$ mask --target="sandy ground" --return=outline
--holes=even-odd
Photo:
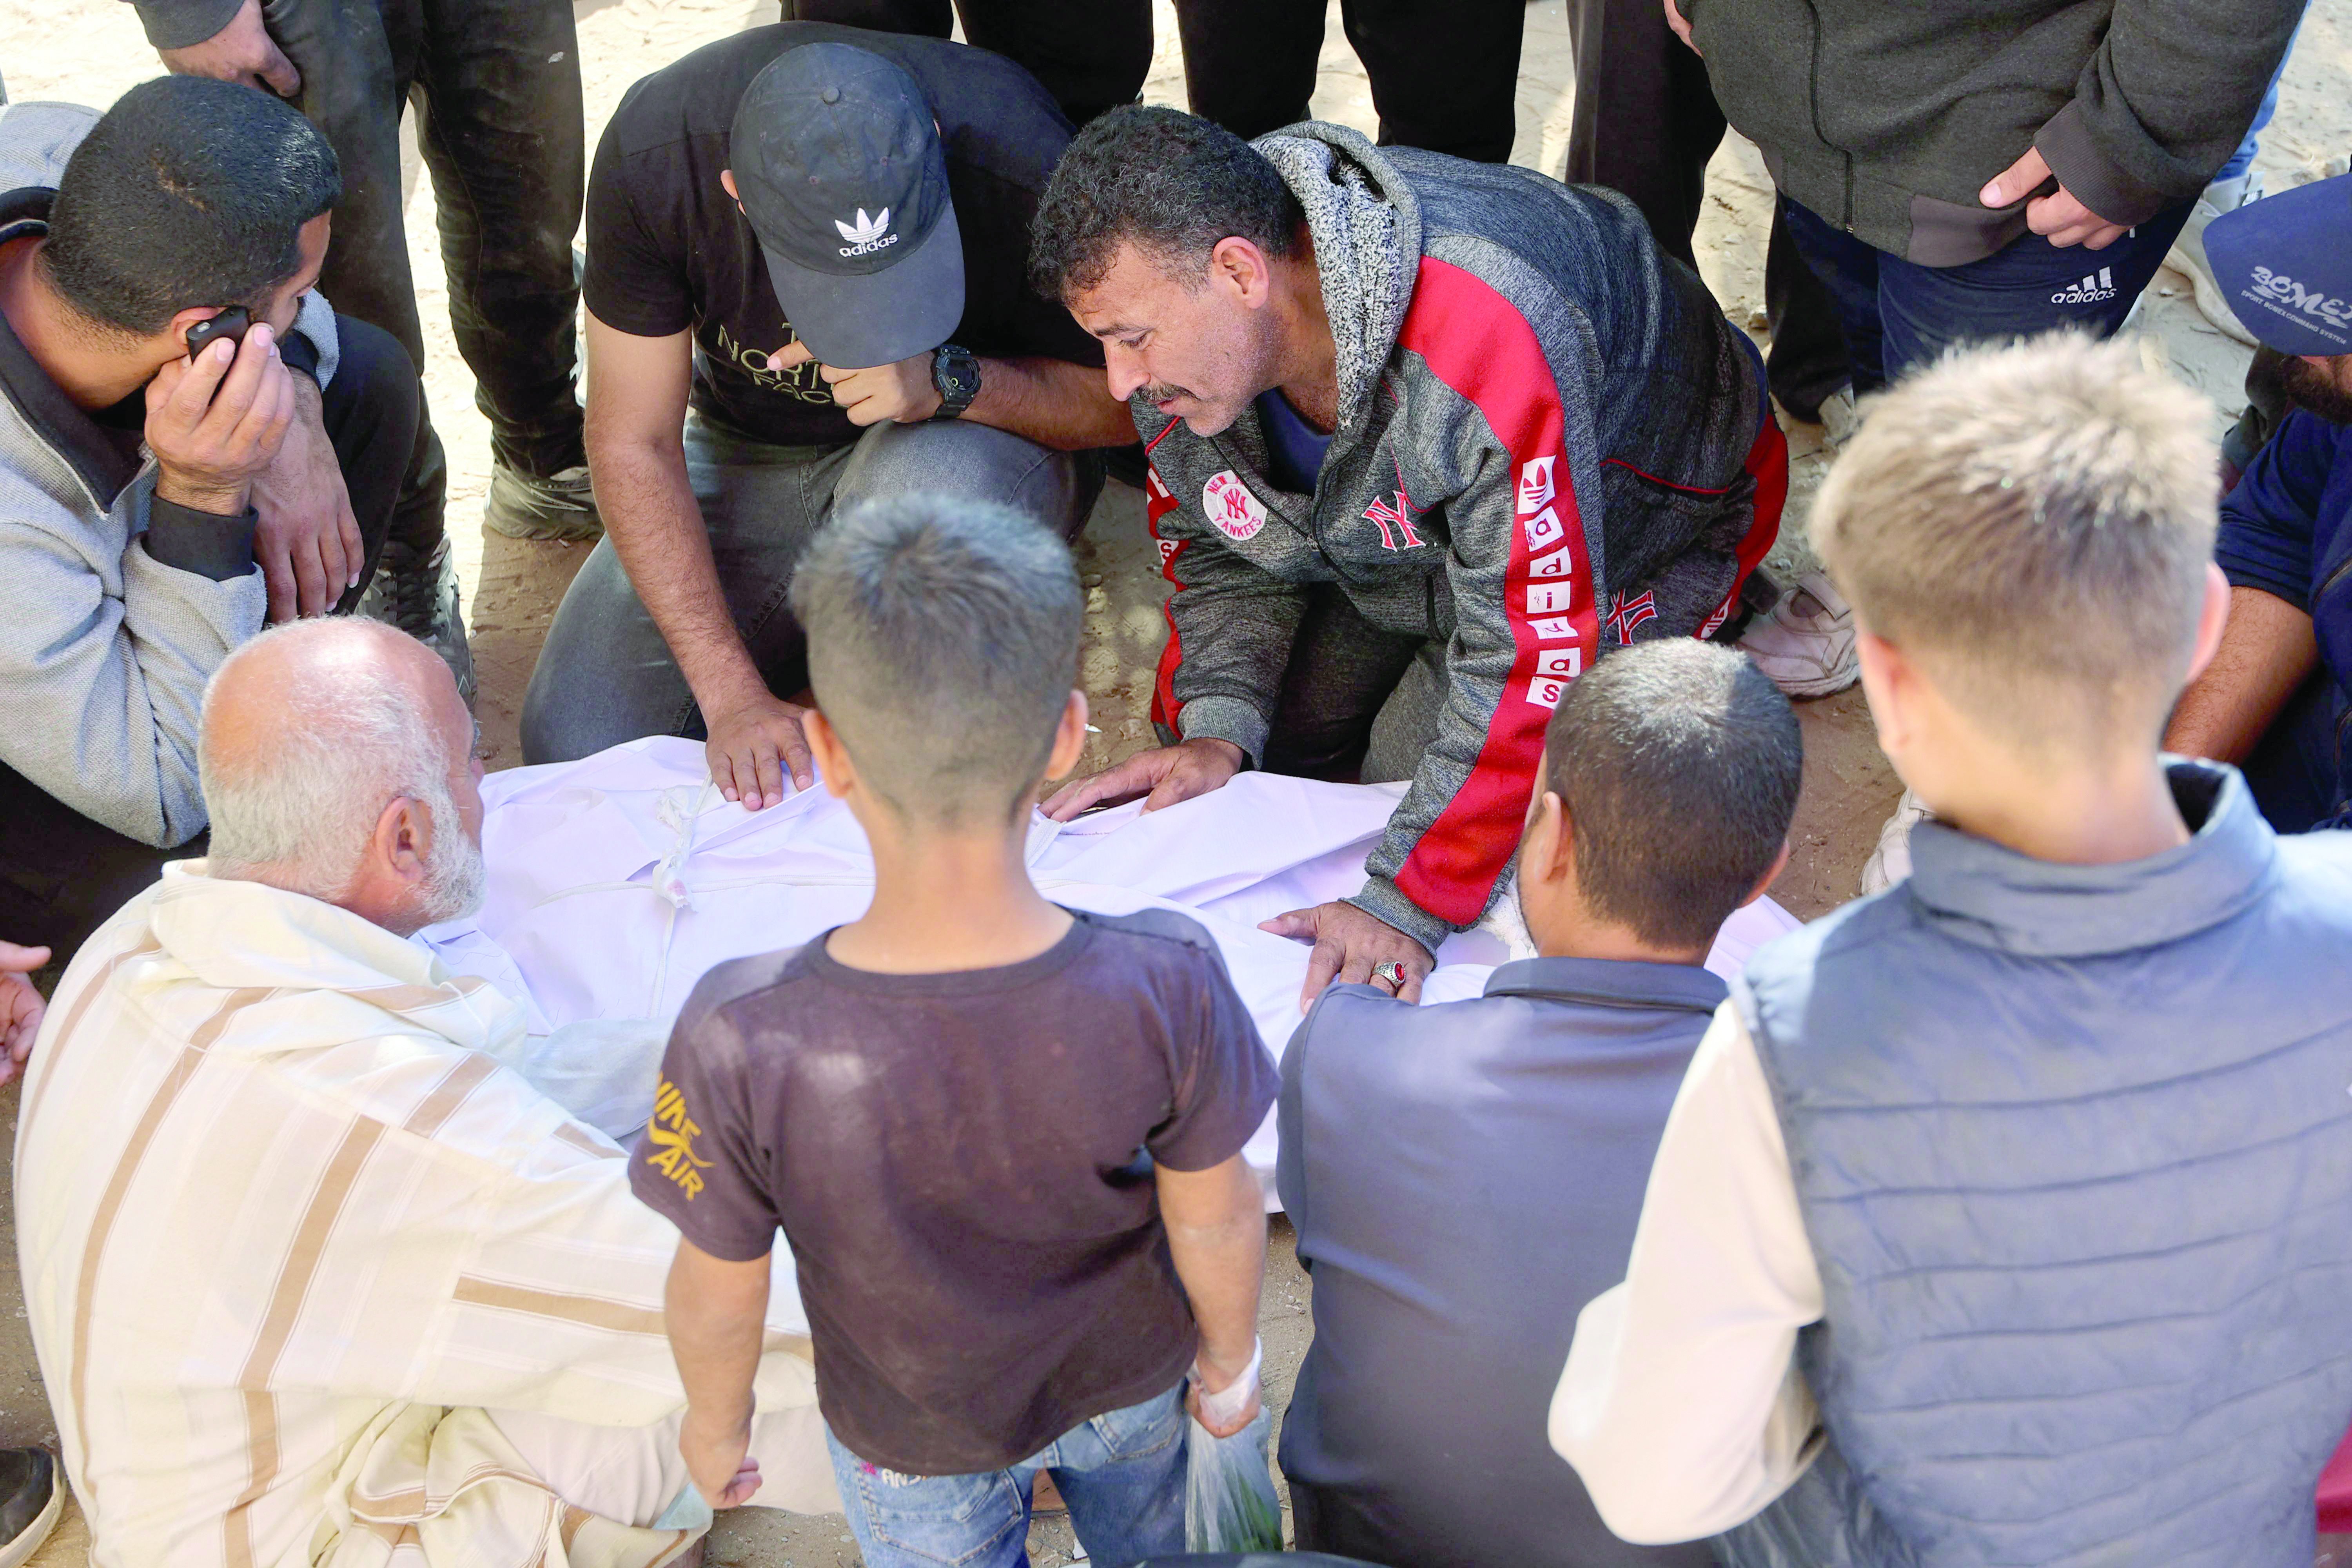
[[[515,716],[548,622],[585,548],[510,542],[478,527],[489,462],[488,429],[473,406],[471,379],[448,334],[429,181],[418,178],[411,153],[408,226],[428,338],[427,386],[450,460],[450,515],[480,676],[479,710],[493,767],[516,764]],[[1115,483],[1108,487],[1078,551],[1090,600],[1083,675],[1102,731],[1086,760],[1090,770],[1147,745],[1150,676],[1164,633],[1160,581],[1143,529],[1140,492]],[[1819,914],[1853,896],[1859,869],[1900,789],[1872,738],[1865,704],[1855,691],[1800,706],[1809,753],[1790,868],[1772,890],[1800,915]],[[101,106],[158,68],[128,5],[100,0],[64,5],[10,0],[0,7],[0,70],[14,99],[57,98]],[[698,44],[778,17],[777,0],[576,0],[591,146],[628,84]],[[2352,0],[2314,0],[2258,164],[2273,188],[2344,170],[2352,138],[2352,95],[2344,91],[2352,55]],[[1717,155],[1697,243],[1702,271],[1732,318],[1761,334],[1763,239],[1770,185],[1752,148],[1734,136]],[[1569,39],[1561,0],[1528,5],[1514,161],[1558,173],[1562,165],[1573,90]],[[2201,320],[2181,279],[2162,273],[2136,325],[2147,353],[2198,386],[2234,413],[2248,353]],[[711,1561],[751,1568],[856,1563],[857,1555],[838,1519],[801,1520],[749,1509],[725,1520],[711,1539]],[[54,1429],[25,1326],[8,1210],[1,1208],[0,1444],[54,1440]],[[1270,1403],[1284,1405],[1309,1334],[1307,1280],[1297,1267],[1287,1226],[1276,1224],[1266,1283],[1265,1321]],[[1314,108],[1318,116],[1374,131],[1368,89],[1332,11]],[[1817,426],[1790,426],[1793,489],[1782,544],[1771,560],[1783,573],[1807,565],[1804,511],[1831,457]],[[1150,101],[1182,102],[1181,69],[1169,0],[1156,0],[1160,43],[1145,91]],[[1032,1536],[1033,1557],[1043,1565],[1070,1562],[1067,1525],[1045,1519]],[[83,1561],[87,1534],[71,1516],[37,1562],[56,1566]],[[0,1092],[0,1111],[14,1122],[14,1089]]]

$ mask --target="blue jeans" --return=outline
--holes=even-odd
[[[1152,1556],[1182,1552],[1185,1544],[1186,1424],[1181,1383],[1159,1397],[1094,1417],[1070,1430],[1044,1450],[1003,1470],[925,1478],[891,1471],[865,1461],[827,1435],[849,1524],[868,1568],[1025,1568],[1031,1486],[1038,1470],[1049,1470],[1069,1508],[1073,1527],[1096,1565],[1116,1568]]]
[[[839,509],[877,498],[919,491],[1002,502],[1028,512],[1068,540],[1081,531],[1102,487],[1100,454],[1057,452],[992,426],[960,421],[872,426],[854,442],[835,447],[781,447],[752,440],[689,415],[684,432],[684,458],[727,604],[740,636],[772,691],[789,698],[807,683],[804,638],[786,603],[786,591],[807,540]],[[530,763],[571,761],[647,734],[706,735],[695,697],[608,538],[598,542],[562,598],[529,684],[520,725],[524,761]]]
[[[1830,290],[1849,348],[1856,395],[1874,391],[1958,344],[1990,340],[1999,342],[2072,326],[2102,339],[2114,333],[2160,267],[2194,203],[2179,203],[2100,250],[2054,247],[2042,236],[2028,233],[1990,257],[1957,267],[1929,268],[1876,249],[1783,196],[1780,201],[1789,231],[1806,260]]]

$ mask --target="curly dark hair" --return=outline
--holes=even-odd
[[[59,179],[40,260],[52,287],[83,318],[116,333],[142,337],[159,331],[184,308],[261,304],[299,268],[301,226],[332,208],[342,194],[338,162],[329,141],[293,106],[251,87],[191,76],[164,76],[141,83],[120,97],[75,148]]]
[[[1032,224],[1029,269],[1032,285],[1046,300],[1062,300],[1101,280],[1120,241],[1129,241],[1170,261],[1205,261],[1215,244],[1231,236],[1247,239],[1270,257],[1286,258],[1296,253],[1304,211],[1271,163],[1247,142],[1207,120],[1168,108],[1128,106],[1103,114],[1080,132],[1061,157]]]

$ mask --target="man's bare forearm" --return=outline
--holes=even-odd
[[[1263,1196],[1254,1174],[1238,1157],[1207,1173],[1160,1173],[1161,1205],[1174,1267],[1190,1300],[1200,1332],[1202,1359],[1227,1374],[1238,1374],[1248,1362],[1256,1341],[1266,1232]]]
[[[1111,398],[1102,370],[1044,357],[982,360],[981,390],[961,418],[1013,433],[1054,449],[1076,450],[1127,445],[1138,437],[1128,406]]]
[[[680,443],[598,440],[592,426],[588,447],[593,477],[607,532],[635,589],[651,615],[705,711],[747,690],[766,690],[727,605],[704,521],[692,491]]]
[[[2174,752],[2235,763],[2248,756],[2319,661],[2311,616],[2294,605],[2258,588],[2232,587],[2228,622],[2212,662],[2182,694],[2165,734],[2164,748]]]

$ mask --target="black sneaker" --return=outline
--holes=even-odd
[[[66,1489],[58,1483],[55,1461],[44,1448],[28,1447],[0,1450],[0,1568],[16,1568],[29,1561],[48,1537],[62,1511]]]
[[[462,698],[472,708],[476,693],[476,679],[448,540],[445,537],[429,553],[420,556],[414,547],[394,540],[383,545],[377,570],[356,608],[356,613],[396,626],[427,645],[449,666]]]
[[[547,479],[536,479],[499,464],[493,466],[484,515],[485,525],[498,533],[516,539],[592,542],[602,537],[604,530],[588,468],[582,466],[565,469]]]

